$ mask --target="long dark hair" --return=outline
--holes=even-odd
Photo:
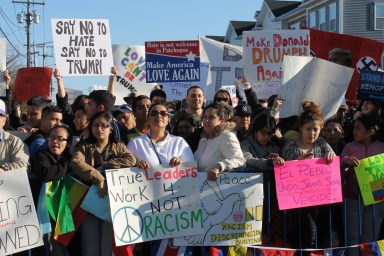
[[[89,128],[89,137],[85,140],[88,142],[93,144],[97,142],[97,140],[95,136],[93,135],[92,128],[94,122],[97,118],[101,117],[106,119],[107,123],[110,127],[111,128],[111,132],[108,139],[109,143],[116,143],[119,141],[116,135],[113,117],[107,112],[101,111],[102,112],[98,112],[92,116],[91,121],[90,119],[88,130]]]

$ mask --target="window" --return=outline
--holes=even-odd
[[[291,25],[290,24],[290,29],[295,30],[300,30],[301,26],[300,27],[300,22],[297,22],[295,23]]]
[[[381,30],[383,29],[384,19],[384,4],[379,4],[378,2],[375,6],[375,30]]]
[[[326,22],[325,7],[324,7],[320,9],[319,10],[319,29],[325,31],[326,29]]]
[[[332,3],[334,4],[329,5],[328,12],[329,10],[329,31],[336,31],[336,3]]]
[[[317,28],[316,23],[316,12],[313,12],[309,13],[309,27],[313,29],[316,29]]]

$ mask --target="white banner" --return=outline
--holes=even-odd
[[[315,102],[322,110],[323,115],[325,119],[332,117],[337,111],[342,102],[347,89],[353,74],[354,69],[330,62],[322,59],[309,57],[295,56],[285,56],[283,64],[283,68],[284,72],[283,76],[282,85],[279,91],[279,97],[285,100],[279,111],[279,117],[282,118],[295,115],[299,115],[301,103],[305,100],[309,100]]]
[[[105,19],[52,19],[51,22],[55,56],[56,66],[59,69],[62,76],[85,76],[106,75],[110,75],[110,71],[113,64],[113,60],[110,35],[109,20]]]
[[[198,179],[196,162],[184,163],[174,168],[158,166],[153,166],[148,170],[145,171],[135,167],[122,169],[106,170],[110,206],[116,244],[117,246],[129,244],[174,237],[201,234],[203,233],[203,216],[200,201],[200,195],[197,178]]]
[[[42,235],[33,200],[29,183],[26,168],[14,170],[6,172],[0,174],[0,230],[0,255],[7,255],[23,251],[43,245]]]
[[[282,74],[282,64],[285,55],[294,56],[310,56],[310,47],[309,30],[292,30],[266,31],[262,31],[244,31],[243,36],[244,68],[244,74],[248,82],[250,82],[259,99],[266,99],[270,96],[277,93],[278,89],[281,84]]]
[[[136,93],[136,96],[141,95],[145,95],[149,97],[151,91],[154,87],[156,83],[146,83],[145,58],[145,46],[118,45],[112,45],[113,53],[113,57],[114,61],[117,71],[117,75],[115,79],[115,87],[116,105],[126,104],[123,98],[127,96],[132,93]]]
[[[209,63],[209,70],[207,78],[207,87],[205,91],[205,96],[208,101],[213,101],[214,93],[223,85],[227,85],[234,84],[236,78],[239,79],[243,73],[243,63],[242,56],[243,52],[242,47],[234,45],[223,43],[204,37],[200,37],[200,50],[201,62]]]
[[[201,203],[203,210],[205,234],[193,236],[187,236],[174,239],[175,245],[202,246],[207,246],[211,245],[218,246],[230,246],[251,244],[255,245],[261,243],[263,196],[263,178],[262,174],[248,173],[223,173],[218,177],[217,181],[210,181],[206,180],[206,173],[199,173],[199,188],[201,196]]]
[[[0,38],[0,96],[5,96],[6,94],[6,85],[4,79],[3,73],[6,69],[6,39],[4,38]]]

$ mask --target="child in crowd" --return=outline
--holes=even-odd
[[[359,205],[359,188],[354,168],[359,165],[359,160],[368,157],[384,153],[384,143],[379,141],[377,137],[379,130],[378,121],[370,116],[366,115],[362,115],[355,120],[353,132],[354,141],[345,145],[341,155],[342,157],[342,161],[348,168],[346,172],[345,187],[346,202],[348,209],[346,214],[347,224],[347,240],[349,245],[355,245],[362,242],[377,241],[382,221],[384,217],[384,203],[380,202],[369,206],[363,206],[363,202],[361,200]],[[359,224],[362,228],[362,241],[359,240]],[[358,220],[360,212],[360,222]],[[372,217],[374,214],[374,220]]]
[[[344,139],[344,131],[340,123],[335,119],[330,119],[326,121],[323,131],[323,136],[324,138],[332,148],[336,155],[340,155],[345,144]]]

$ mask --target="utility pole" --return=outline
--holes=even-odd
[[[17,15],[18,21],[20,23],[24,23],[24,15],[26,15],[26,20],[25,20],[27,24],[26,30],[27,36],[27,67],[30,67],[31,61],[31,56],[30,45],[31,47],[30,40],[30,26],[33,22],[37,24],[39,23],[40,19],[40,15],[35,11],[34,10],[31,14],[31,5],[45,5],[45,3],[42,3],[28,0],[26,1],[14,1],[11,3],[17,3],[26,4],[27,6],[27,13],[22,12]]]

